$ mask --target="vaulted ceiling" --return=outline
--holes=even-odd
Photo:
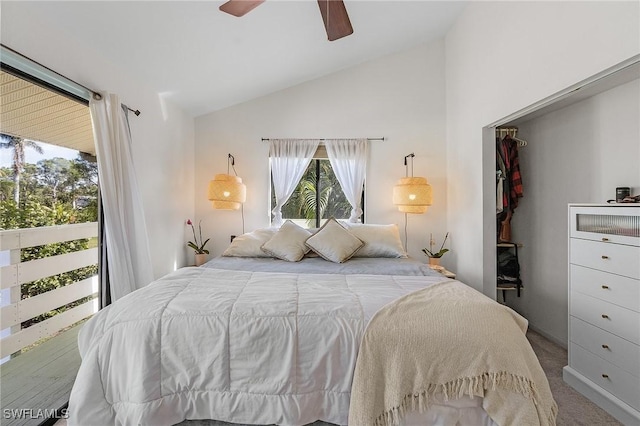
[[[280,90],[379,57],[442,38],[468,2],[444,1],[370,1],[344,0],[355,34],[332,42],[327,40],[317,0],[283,1],[269,0],[243,17],[239,18],[218,11],[221,1],[87,1],[3,2],[3,12],[13,12],[17,10],[62,31],[98,52],[104,59],[125,69],[132,75],[194,116],[201,115]]]

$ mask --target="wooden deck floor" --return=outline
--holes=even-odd
[[[52,417],[52,411],[59,408],[68,402],[69,395],[80,364],[80,357],[77,347],[77,335],[83,323],[80,323],[22,354],[8,361],[0,366],[0,404],[2,411],[0,418],[0,425],[5,426],[30,425],[37,425]]]

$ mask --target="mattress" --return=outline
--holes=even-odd
[[[306,257],[298,262],[289,262],[274,258],[217,257],[202,265],[202,267],[209,268],[261,272],[310,273],[311,274],[359,274],[382,275],[425,276],[437,277],[442,279],[442,275],[432,269],[424,263],[410,258],[352,258],[348,261],[343,263],[336,263],[327,261],[320,257]]]
[[[213,419],[235,423],[301,425],[320,420],[336,424],[347,424],[351,380],[361,338],[369,320],[380,308],[402,296],[446,279],[425,268],[426,275],[390,275],[370,274],[266,272],[214,268],[215,262],[199,268],[183,268],[126,296],[99,312],[86,323],[79,334],[79,349],[83,360],[69,402],[69,425],[105,424],[122,425],[171,425],[187,419]],[[393,264],[419,271],[420,267],[400,259],[376,270],[390,272]],[[331,264],[325,261],[309,259],[309,264]],[[376,267],[370,260],[357,267]]]

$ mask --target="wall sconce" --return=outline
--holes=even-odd
[[[413,176],[413,159],[416,155],[412,153],[404,157],[404,163],[406,170],[406,177],[400,179],[393,189],[393,204],[397,206],[400,212],[418,214],[426,213],[428,206],[432,206],[432,188],[428,183],[426,178]],[[408,167],[408,163],[407,158],[411,158],[411,175],[409,178]]]
[[[208,191],[208,198],[212,203],[213,209],[238,210],[246,200],[246,186],[242,183],[242,179],[238,177],[235,168],[235,157],[228,153],[228,167],[227,174],[219,174],[215,175],[213,180],[210,181]],[[231,166],[233,169],[235,176],[229,174]]]

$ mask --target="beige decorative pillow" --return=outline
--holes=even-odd
[[[227,249],[223,252],[222,256],[229,257],[271,257],[270,255],[261,250],[261,246],[272,238],[278,229],[276,228],[262,228],[236,237]]]
[[[306,239],[313,234],[309,231],[297,225],[288,219],[273,236],[270,240],[263,244],[261,248],[264,252],[283,260],[294,262],[300,261],[309,250],[305,243]]]
[[[338,263],[343,263],[353,256],[364,244],[362,241],[337,222],[334,218],[331,218],[313,235],[306,240],[306,245],[326,260]]]
[[[355,236],[364,242],[364,245],[353,257],[373,257],[396,258],[406,258],[407,256],[400,238],[398,227],[396,224],[383,225],[379,224],[365,224],[347,223],[346,228]]]

